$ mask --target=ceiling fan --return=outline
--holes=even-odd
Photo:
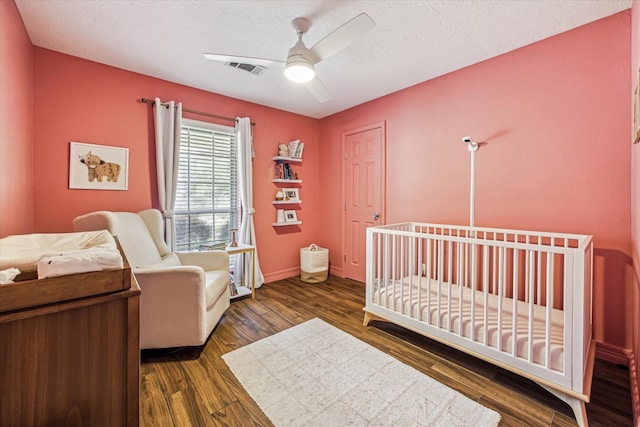
[[[286,61],[232,55],[205,53],[205,58],[216,61],[245,63],[267,67],[274,66],[283,66],[285,75],[289,80],[300,83],[305,83],[309,90],[319,102],[325,102],[331,99],[328,90],[316,75],[314,65],[347,47],[376,26],[374,22],[367,14],[362,13],[344,24],[326,36],[311,48],[307,48],[302,40],[302,36],[307,33],[312,24],[305,18],[296,18],[291,22],[298,36],[298,41],[289,51]]]

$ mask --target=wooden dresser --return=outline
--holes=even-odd
[[[36,280],[34,274],[23,274],[15,284],[0,285],[0,427],[52,426],[137,426],[139,422],[139,300],[140,290],[125,259],[125,268]]]

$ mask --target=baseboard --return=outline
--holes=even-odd
[[[301,271],[299,267],[294,267],[296,268],[292,268],[264,274],[265,283],[269,283],[293,277],[300,275]],[[330,274],[334,276],[340,277],[344,277],[342,274],[342,270],[343,269],[331,266],[330,269]]]
[[[600,341],[596,341],[596,358],[610,362],[615,364],[619,364],[625,366],[629,366],[630,362],[631,351],[623,348]]]
[[[620,364],[629,368],[629,373],[631,400],[633,415],[635,421],[634,426],[640,427],[640,390],[638,382],[638,373],[635,358],[633,351],[602,342],[596,341],[596,358],[607,361],[611,363]]]
[[[265,283],[275,282],[276,281],[293,277],[300,275],[300,267],[296,267],[292,268],[264,274],[265,279]]]
[[[330,268],[330,273],[331,275],[339,277],[344,278],[343,273],[343,271],[341,267],[336,267],[331,265]]]
[[[633,415],[635,422],[635,427],[640,427],[640,390],[638,382],[638,373],[633,352],[631,352],[629,362],[630,387],[632,402]]]

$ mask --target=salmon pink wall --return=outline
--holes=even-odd
[[[640,302],[640,144],[632,145],[631,168],[631,185],[632,203],[631,208],[632,220],[631,224],[632,246],[632,255],[634,271],[632,284],[633,288],[632,298],[630,299],[632,315],[632,334],[633,340],[632,344],[633,356],[630,372],[632,377],[632,394],[636,425],[640,425]],[[632,4],[631,45],[631,89],[635,91],[639,84],[638,75],[640,68],[640,4],[639,0],[635,0]]]
[[[35,231],[40,232],[71,232],[71,221],[75,216],[95,210],[136,211],[157,205],[155,171],[152,106],[138,102],[142,97],[181,101],[184,107],[230,117],[248,116],[257,124],[254,128],[254,143],[256,154],[254,161],[254,216],[261,265],[267,280],[297,274],[299,264],[299,248],[312,242],[318,224],[319,156],[317,120],[230,98],[42,49],[35,48],[35,147],[34,164],[42,166],[35,169]],[[127,191],[72,190],[68,188],[69,146],[70,141],[129,148],[129,182]],[[303,226],[276,230],[270,225],[276,220],[276,210],[272,204],[277,188],[271,181],[273,168],[272,156],[277,155],[277,143],[299,138],[305,143],[304,162],[297,169],[303,181],[301,193],[305,205],[297,214]],[[204,116],[184,115],[189,118],[208,120]]]
[[[0,159],[0,205],[2,209],[0,216],[0,237],[13,234],[30,233],[33,229],[33,124],[33,76],[34,50],[17,9],[13,1],[1,1],[0,6],[0,95]]]
[[[630,293],[630,161],[629,126],[630,12],[626,11],[593,23],[356,107],[321,120],[320,131],[323,185],[321,195],[325,220],[329,225],[321,243],[331,248],[331,261],[339,266],[341,255],[341,177],[341,138],[345,131],[381,121],[386,121],[386,222],[391,223],[410,220],[436,223],[469,224],[469,155],[460,138],[468,134],[484,144],[477,153],[475,224],[481,226],[593,234],[596,240],[594,318],[596,338],[621,347],[629,347],[631,334],[624,308]]]

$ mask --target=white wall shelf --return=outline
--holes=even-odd
[[[302,158],[296,158],[280,156],[279,156],[272,157],[273,160],[278,162],[279,161],[299,162],[302,162]]]
[[[272,226],[277,227],[290,226],[294,225],[298,225],[302,224],[302,221],[294,221],[290,222],[278,222],[272,223]]]
[[[301,225],[302,221],[297,220],[297,215],[291,215],[285,216],[289,209],[300,209],[295,206],[300,206],[302,202],[300,199],[298,184],[302,184],[302,180],[298,179],[298,174],[293,171],[292,164],[296,169],[302,162],[302,157],[278,156],[272,157],[274,164],[274,175],[272,181],[278,189],[278,193],[282,194],[284,200],[272,200],[272,204],[277,208],[276,222],[272,223],[273,227],[288,227]],[[298,141],[293,141],[287,146],[294,146],[295,150],[289,152],[302,154],[302,144]],[[296,221],[279,221],[283,219],[288,218]]]
[[[273,179],[272,181],[275,183],[302,183],[302,180],[297,179]]]

